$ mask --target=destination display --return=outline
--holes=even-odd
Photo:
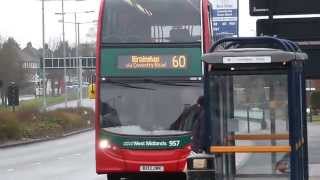
[[[163,136],[140,136],[138,138],[135,134],[135,136],[127,136],[129,135],[124,136],[117,134],[111,133],[103,129],[102,130],[100,136],[101,139],[108,139],[109,142],[117,146],[122,149],[180,149],[186,147],[187,145],[191,143],[191,135],[189,134],[170,136],[169,135]]]
[[[169,55],[128,55],[118,56],[118,60],[117,65],[118,69],[186,69],[188,65],[188,59],[186,55],[182,54],[171,54]]]

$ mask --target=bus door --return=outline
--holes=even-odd
[[[206,113],[210,142],[208,149],[215,157],[215,179],[220,180],[277,179],[303,180],[308,178],[307,136],[304,95],[305,88],[302,70],[303,64],[307,57],[304,53],[298,50],[287,40],[265,37],[259,38],[229,38],[218,41],[225,49],[215,50],[216,43],[213,47],[212,53],[204,55],[203,59],[205,63],[205,85]],[[267,45],[269,48],[261,48]]]

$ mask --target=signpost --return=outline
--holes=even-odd
[[[215,41],[225,37],[237,37],[238,35],[238,23],[239,25],[238,18],[239,20],[238,15],[239,13],[238,8],[239,0],[210,0],[212,4],[212,16],[213,18],[211,23],[213,23],[213,29],[214,39]]]
[[[304,51],[309,55],[309,59],[304,67],[305,76],[308,78],[320,78],[320,73],[319,68],[320,63],[319,59],[320,55],[320,32],[316,30],[320,28],[320,17],[296,18],[293,17],[289,18],[283,18],[279,19],[272,17],[275,15],[293,15],[316,14],[320,14],[320,0],[250,0],[250,16],[269,16],[269,19],[259,19],[257,22],[257,36],[265,35],[272,36],[276,36],[280,38],[288,39],[297,43],[301,48]]]
[[[276,36],[294,41],[300,42],[301,41],[319,41],[320,39],[320,35],[319,31],[314,30],[316,29],[320,29],[320,18],[318,17],[315,17],[311,18],[292,18],[270,19],[261,19],[257,20],[257,35],[265,35],[272,36],[276,35]]]
[[[320,70],[319,72],[320,63],[319,59],[320,55],[320,32],[314,29],[320,29],[320,17],[314,17],[312,18],[295,18],[273,19],[259,19],[257,22],[257,35],[261,35],[276,36],[280,38],[289,39],[296,42],[300,46],[302,50],[308,54],[309,58],[304,67],[304,70],[306,78],[313,79],[320,77]]]
[[[319,14],[320,12],[320,1],[318,0],[251,0],[249,1],[250,5],[250,15],[253,16],[267,16],[271,14],[274,15],[287,15],[308,14]]]

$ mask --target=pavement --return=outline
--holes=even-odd
[[[35,96],[33,95],[22,95],[20,96],[19,97],[19,101],[25,101],[35,99]],[[1,106],[2,102],[0,99],[0,104]]]
[[[48,107],[47,110],[50,111],[61,108],[70,107],[68,108],[73,107],[78,107],[79,100],[71,100],[73,101],[68,101],[67,104],[63,103],[58,104],[54,105]],[[94,111],[95,109],[95,100],[93,99],[82,99],[81,107],[93,108]]]
[[[309,175],[311,178],[311,180],[320,180],[320,137],[320,122],[315,122],[311,123],[308,123],[308,138],[309,164]]]
[[[33,95],[21,95],[23,96],[19,96],[19,101],[23,101],[35,99],[35,96]]]
[[[241,174],[250,174],[254,173],[267,174],[272,173],[271,160],[271,155],[256,154],[240,153],[236,155],[236,162],[237,172]],[[309,172],[310,180],[320,180],[320,122],[316,122],[310,123],[309,121],[308,126],[308,133],[309,167]],[[262,132],[258,124],[254,122],[250,122],[250,128],[252,133],[269,133],[267,132]],[[277,132],[286,132],[286,125],[284,121],[276,121]],[[248,121],[238,121],[240,122],[238,130],[243,133],[248,133],[248,129],[246,125]],[[238,141],[236,145],[252,145],[254,142],[257,146],[256,142],[244,141]],[[245,117],[246,113],[238,111],[240,112],[235,113],[240,117]],[[277,154],[276,159],[278,160],[282,158],[284,154]],[[285,141],[279,141],[277,145],[285,144],[289,143]],[[261,115],[257,113],[252,115],[253,117]],[[243,180],[247,178],[238,178]],[[271,131],[268,129],[264,131]],[[261,145],[267,145],[262,143]],[[281,179],[280,177],[277,179]]]
[[[271,161],[271,155],[257,154],[240,153],[236,155],[237,172],[241,174],[249,174],[256,173],[267,174],[272,172],[272,168],[270,163]],[[309,174],[310,180],[320,180],[320,150],[319,152],[320,144],[320,122],[314,122],[312,123],[308,123],[308,130],[309,164]],[[263,180],[263,178],[236,178],[240,180],[252,179],[256,179]],[[252,142],[248,141],[243,144],[237,144],[240,145],[249,145],[254,143]],[[277,161],[284,155],[282,154],[277,154]],[[279,177],[275,179],[289,179],[286,177]],[[271,177],[266,179],[272,179]],[[281,143],[286,143],[285,141]],[[255,144],[258,145],[260,144]],[[261,144],[264,145],[266,144]]]

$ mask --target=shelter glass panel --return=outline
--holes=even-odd
[[[210,96],[210,118],[214,126],[214,131],[219,132],[214,135],[215,140],[214,144],[221,146],[236,146],[234,147],[247,146],[253,147],[264,146],[273,148],[280,146],[289,146],[288,105],[288,79],[286,74],[272,74],[244,75],[240,73],[231,73],[231,75],[211,75],[209,80]],[[221,177],[227,179],[231,176],[236,179],[288,179],[290,157],[288,153],[277,153],[227,153],[217,157],[218,164],[222,167],[217,167]]]

